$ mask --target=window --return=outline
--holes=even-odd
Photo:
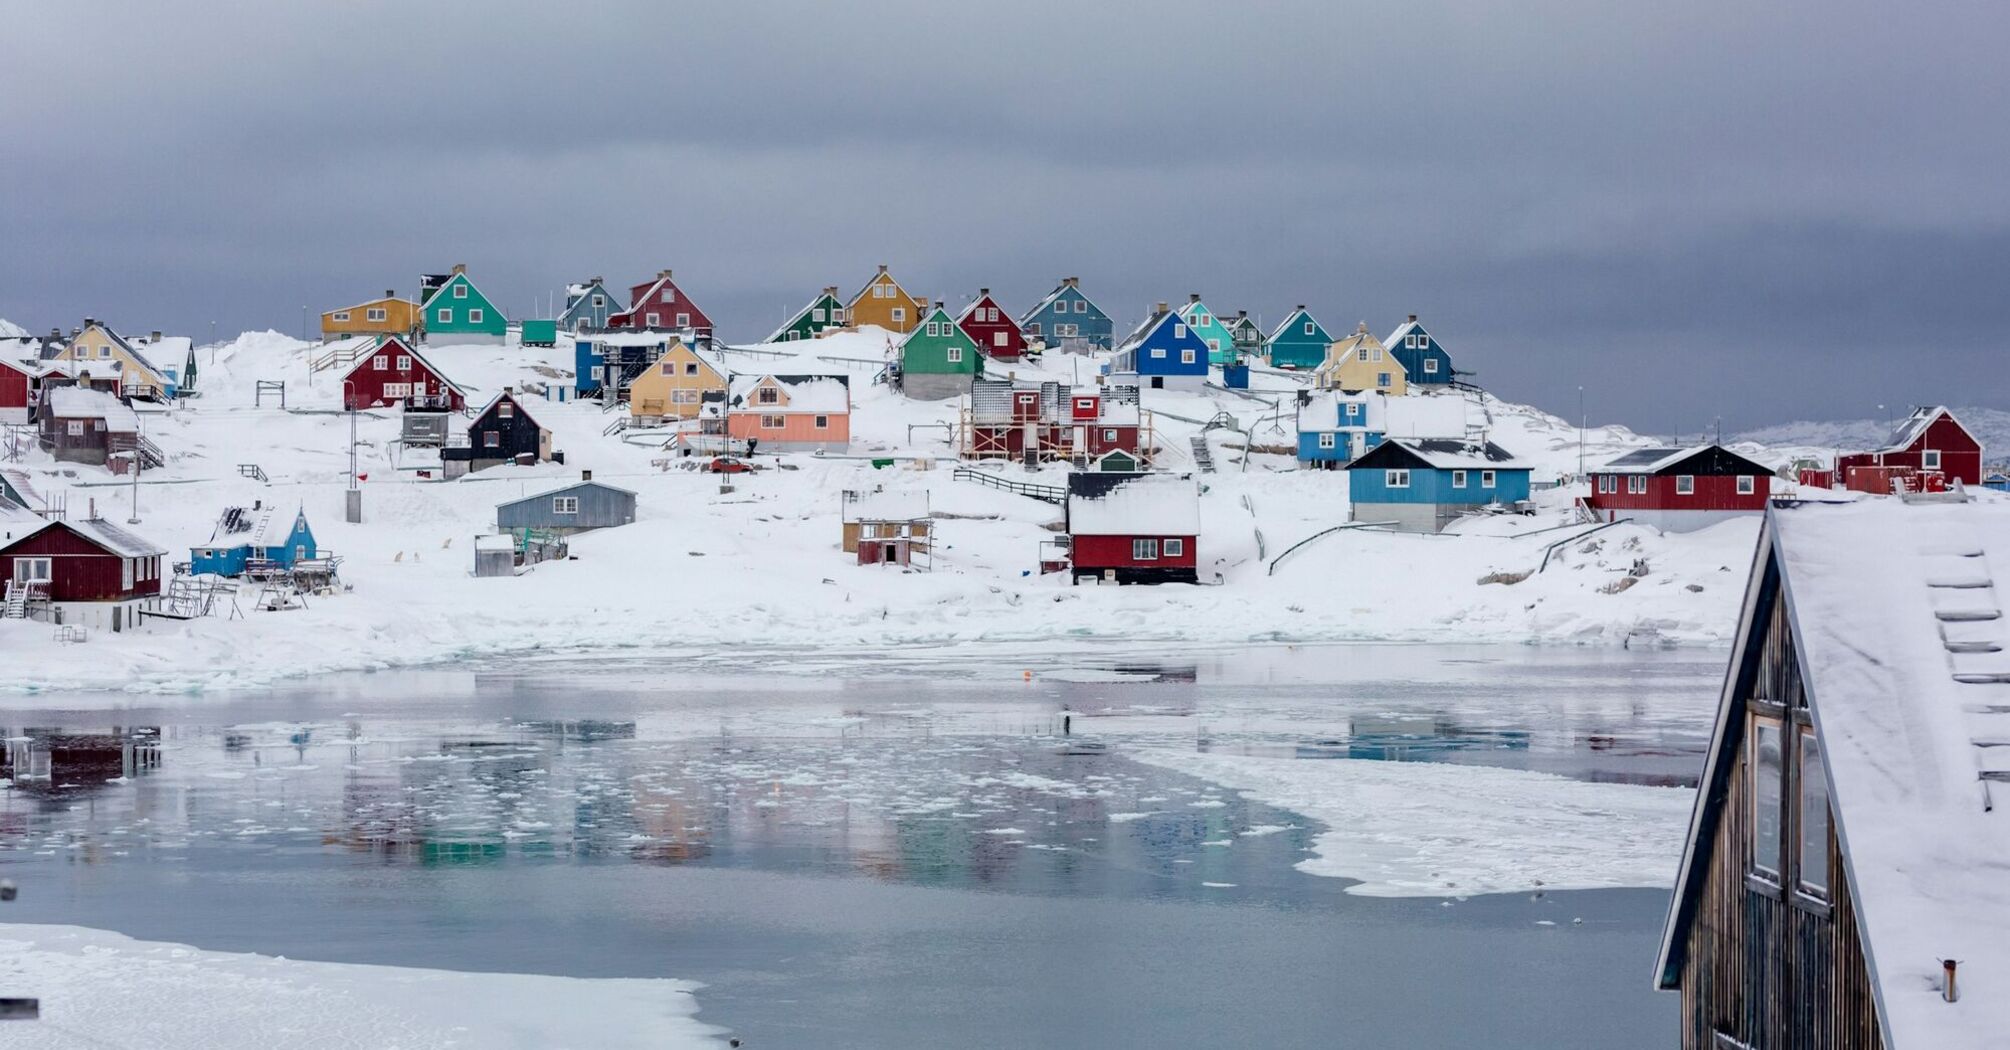
[[[1939,450],[1927,449],[1922,452],[1922,468],[1926,470],[1941,470],[1941,454]]]
[[[994,333],[993,341],[994,347],[1006,347],[1008,344],[1008,337],[1007,333],[1003,331]]]
[[[1695,488],[1695,480],[1693,475],[1679,475],[1676,479],[1676,491],[1678,495],[1693,495]]]
[[[675,372],[675,365],[671,362],[665,361],[660,364],[659,371],[661,375],[667,377],[674,376]]]
[[[1410,484],[1410,471],[1406,469],[1391,469],[1385,471],[1385,486],[1389,488],[1408,488]]]
[[[1386,372],[1381,372],[1378,375],[1377,387],[1382,388],[1388,388],[1392,386],[1392,373]]]
[[[960,346],[951,346],[946,349],[946,361],[951,364],[961,363],[963,359],[963,348]]]
[[[818,308],[813,308],[810,313],[810,318],[812,322],[820,323],[825,321],[825,309],[820,307]]]
[[[1042,335],[1042,328],[1040,322],[1032,322],[1027,325],[1024,332],[1029,336],[1034,337],[1038,337]]]
[[[1737,479],[1737,494],[1742,495],[1751,495],[1755,493],[1756,481],[1755,476],[1741,475]]]
[[[52,559],[45,557],[37,558],[16,558],[15,563],[15,579],[20,582],[41,581],[46,582],[52,580]]]
[[[1603,474],[1598,477],[1598,491],[1601,493],[1612,493],[1616,491],[1616,475],[1608,474]]]
[[[1819,740],[1810,727],[1800,731],[1797,776],[1799,795],[1800,835],[1797,882],[1803,892],[1826,899],[1830,888],[1828,864],[1829,805],[1827,784]]]
[[[1636,495],[1645,494],[1648,490],[1648,478],[1644,475],[1629,475],[1627,481],[1627,493]]]
[[[1776,883],[1781,871],[1782,835],[1781,818],[1783,762],[1781,725],[1776,721],[1754,717],[1748,759],[1752,805],[1753,865],[1758,872]]]
[[[1373,348],[1373,360],[1380,363],[1384,358],[1383,350],[1380,346]]]
[[[1220,349],[1220,340],[1217,338],[1209,338],[1207,343],[1211,353],[1219,353]]]
[[[1307,321],[1303,327],[1304,334],[1310,336],[1316,334],[1316,327],[1315,323],[1311,321]]]
[[[884,284],[876,284],[872,290],[872,298],[887,298],[890,294],[890,289]]]
[[[1452,481],[1452,486],[1456,488],[1462,488],[1466,487],[1468,478],[1468,472],[1464,470],[1454,470],[1451,475]]]
[[[1181,351],[1181,362],[1184,364],[1191,364],[1195,362],[1196,358],[1196,354],[1194,350],[1190,349],[1185,349]]]
[[[350,321],[350,311],[336,311],[332,316],[332,320],[336,322],[346,322]]]
[[[451,323],[452,319],[452,309],[450,308],[441,308],[436,311],[436,323],[445,324]]]
[[[1157,539],[1133,539],[1132,560],[1137,561],[1154,560],[1158,559],[1158,549],[1159,545]]]
[[[596,294],[592,298],[592,307],[596,309],[605,308],[605,296]]]
[[[1079,335],[1079,325],[1071,323],[1063,325],[1056,325],[1056,333],[1057,337],[1074,337]]]
[[[699,390],[688,388],[672,390],[670,402],[678,404],[690,404],[700,402],[701,393]]]
[[[366,320],[372,322],[383,322],[387,320],[387,310],[384,308],[369,308],[366,312]]]
[[[500,435],[498,431],[491,430],[483,432],[483,446],[486,448],[498,448],[500,445]]]
[[[572,515],[578,513],[579,505],[578,498],[573,496],[558,496],[552,498],[552,513],[557,514]]]
[[[505,401],[498,405],[498,414],[500,419],[513,419],[515,406],[513,402]]]
[[[760,404],[779,404],[779,393],[774,387],[763,387],[757,392],[756,402]]]
[[[470,308],[468,311],[468,321],[472,324],[479,324],[483,322],[484,316],[484,311],[480,308]]]
[[[1153,349],[1150,356],[1155,359],[1164,359],[1166,356],[1166,350],[1162,347]]]
[[[1439,361],[1435,358],[1428,358],[1423,361],[1423,371],[1428,374],[1436,374],[1439,370]]]
[[[1366,362],[1369,360],[1369,349],[1364,347],[1358,350],[1357,357],[1357,361]]]
[[[759,420],[760,428],[766,430],[780,430],[785,428],[785,418],[780,415],[762,415]]]
[[[1073,307],[1073,312],[1078,313],[1085,313],[1087,309],[1087,304],[1085,300],[1075,300]]]
[[[1118,437],[1118,431],[1114,429],[1104,429],[1102,432],[1102,440],[1106,443],[1113,443],[1117,441]]]
[[[1335,434],[1329,432],[1327,433],[1322,433],[1318,435],[1318,447],[1323,450],[1330,450],[1336,448],[1336,438]]]
[[[411,383],[385,383],[382,387],[382,396],[386,398],[403,398],[411,395]]]
[[[646,315],[646,325],[651,328],[655,328],[660,327],[660,314],[655,312],[651,312]]]
[[[1184,541],[1180,538],[1168,538],[1163,541],[1163,551],[1165,556],[1169,558],[1175,558],[1183,556],[1184,548]]]
[[[72,420],[67,422],[67,435],[73,437],[79,437],[83,435],[85,431],[84,421],[78,420]]]
[[[684,362],[684,374],[687,376],[698,376],[700,369],[698,363],[694,361]]]
[[[134,587],[135,568],[135,560],[129,558],[121,559],[121,589],[128,591]]]
[[[403,355],[397,356],[395,366],[398,371],[406,371],[410,369],[412,365],[412,361],[411,357]]]
[[[464,283],[456,285],[453,295],[454,299],[466,299],[468,296],[468,286]]]
[[[931,321],[926,323],[925,328],[926,335],[932,337],[936,337],[940,335],[938,322]]]
[[[1175,323],[1174,328],[1174,338],[1184,338],[1187,333],[1187,326],[1183,323]]]
[[[1345,414],[1350,421],[1358,419],[1361,413],[1363,406],[1357,403],[1350,403],[1345,406],[1346,410]]]
[[[899,307],[894,307],[891,312],[891,319],[895,324],[905,323],[906,309]]]
[[[663,304],[674,304],[676,300],[675,292],[673,288],[666,287],[662,290],[659,301]]]
[[[1481,487],[1488,489],[1496,488],[1497,478],[1497,473],[1492,470],[1486,470],[1481,472]]]
[[[841,308],[833,307],[830,311],[830,319],[833,324],[843,324],[846,318],[846,311]]]
[[[813,419],[814,428],[819,430],[828,429],[829,423],[829,417],[826,415],[815,415]]]
[[[109,359],[112,355],[111,347],[107,345],[98,348],[98,357],[102,359]]]
[[[679,328],[688,328],[691,324],[691,314],[679,312],[676,316],[676,326]]]

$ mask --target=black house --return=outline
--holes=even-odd
[[[536,421],[509,388],[505,389],[483,409],[469,426],[465,443],[451,445],[441,451],[444,477],[451,478],[511,462],[533,463],[553,460],[551,432]]]

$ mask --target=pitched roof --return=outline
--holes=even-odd
[[[838,302],[838,297],[828,292],[819,292],[808,302],[803,304],[803,308],[789,315],[789,319],[782,322],[780,327],[769,333],[767,338],[760,341],[766,343],[782,343],[782,334],[795,327],[797,321],[803,320],[803,315],[817,308],[818,304],[828,299],[842,311],[845,304]],[[824,317],[829,318],[831,314],[825,313]],[[826,319],[822,324],[831,324]]]
[[[1159,325],[1178,316],[1171,308],[1161,311],[1156,309],[1123,340],[1117,344],[1116,351],[1122,351],[1143,343]]]
[[[123,351],[136,363],[152,374],[152,378],[161,383],[166,383],[166,374],[130,341],[122,336],[107,323],[95,320],[89,327],[94,327],[103,332],[114,345]]]
[[[0,491],[9,491],[20,497],[28,511],[39,512],[46,508],[46,501],[34,487],[31,479],[26,471],[15,469],[0,469]]]
[[[1428,336],[1428,332],[1418,321],[1410,320],[1398,326],[1381,344],[1386,348],[1393,348],[1398,346],[1401,339],[1413,331]]]
[[[795,413],[842,414],[850,411],[849,377],[844,375],[733,375],[729,381],[728,404],[731,410],[782,414]],[[789,399],[788,405],[760,405],[750,403],[746,400],[757,386],[770,379],[782,384]]]
[[[103,520],[104,519],[48,520],[38,527],[23,532],[9,547],[50,529],[66,528],[118,556],[130,558],[164,555],[166,550],[127,530]]]
[[[1198,487],[1190,476],[1159,473],[1135,474],[1105,474],[1081,473],[1072,475],[1067,507],[1068,532],[1077,535],[1158,535],[1181,536],[1199,535],[1200,524]]]
[[[1898,424],[1882,448],[1874,451],[1885,453],[1894,453],[1903,451],[1913,444],[1935,421],[1944,416],[1953,421],[1966,432],[1967,428],[1943,406],[1922,406],[1914,409],[1907,419]]]
[[[897,279],[893,278],[889,270],[882,269],[874,274],[846,303],[855,303],[862,299],[866,294],[882,276],[892,282],[900,294],[911,300],[918,299],[900,285]]]
[[[591,480],[580,480],[546,491],[501,502],[496,505],[498,510],[521,503],[543,500],[572,491],[585,488],[593,488],[622,494],[631,497],[637,496],[634,491]]]
[[[455,381],[444,371],[433,364],[416,348],[397,336],[389,336],[375,346],[379,350],[395,345],[434,375],[465,397],[467,390]],[[344,379],[364,369],[374,355],[374,351],[357,357],[349,370],[344,373]]]
[[[1656,447],[1637,449],[1621,455],[1594,469],[1598,472],[1620,474],[1654,474],[1674,466],[1694,456],[1715,451],[1725,456],[1742,461],[1750,466],[1754,474],[1770,474],[1771,470],[1764,465],[1713,443],[1685,447]]]
[[[447,279],[434,289],[431,295],[427,296],[421,304],[422,308],[427,306],[458,279],[465,282],[472,290],[473,295],[478,296],[493,307],[495,303],[487,297],[464,271],[447,274]]]
[[[352,312],[359,309],[366,309],[379,303],[398,302],[415,307],[422,305],[415,300],[411,300],[398,296],[381,296],[350,306],[335,308],[328,311],[323,311],[324,315],[339,312]]]
[[[1354,462],[1364,466],[1379,466],[1379,462],[1369,462],[1388,449],[1397,449],[1407,453],[1434,469],[1530,470],[1529,464],[1515,460],[1511,453],[1491,441],[1476,443],[1462,439],[1391,437]]]
[[[495,395],[481,410],[475,413],[469,424],[470,428],[476,426],[485,415],[501,401],[507,398],[516,406],[516,411],[542,430],[549,430],[536,420],[523,400],[510,391],[504,390]]]
[[[107,392],[78,386],[66,386],[48,390],[43,406],[51,417],[57,419],[103,419],[109,432],[127,433],[136,432],[139,426],[137,414],[121,400]]]
[[[1266,342],[1275,342],[1290,329],[1294,329],[1301,323],[1301,319],[1312,322],[1318,330],[1314,335],[1325,335],[1325,329],[1309,311],[1301,307],[1296,309],[1267,336]],[[1304,338],[1303,333],[1299,333],[1299,337]]]

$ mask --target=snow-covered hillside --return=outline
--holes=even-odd
[[[1887,440],[1893,429],[1892,421],[1873,419],[1839,421],[1796,421],[1755,429],[1739,435],[1737,439],[1783,449],[1804,449],[1824,457],[1832,456],[1836,450],[1849,451],[1878,448]],[[2010,410],[1978,407],[1957,407],[1950,410],[1983,444],[1986,459],[1995,463],[2010,456]],[[1894,419],[1902,421],[1908,412],[1901,408]]]
[[[0,318],[0,339],[19,339],[28,337],[31,333],[26,329],[3,318]]]
[[[592,402],[530,402],[568,462],[486,470],[453,482],[425,481],[394,469],[395,412],[358,416],[365,522],[342,522],[350,421],[339,406],[340,373],[308,369],[320,347],[266,331],[198,352],[201,395],[146,421],[147,435],[170,453],[167,466],[144,475],[136,530],[185,560],[227,506],[305,507],[321,545],[339,554],[353,592],[289,612],[252,612],[252,593],[238,596],[246,617],[152,623],[145,632],[93,636],[83,650],[54,646],[47,624],[0,622],[17,691],[79,685],[164,690],[230,687],[327,670],[425,663],[464,655],[595,648],[808,647],[858,653],[898,646],[977,642],[1022,649],[1111,642],[1201,644],[1402,640],[1616,644],[1720,642],[1731,633],[1757,522],[1736,522],[1681,536],[1626,525],[1559,549],[1539,574],[1547,545],[1564,537],[1569,490],[1539,493],[1542,515],[1468,520],[1443,537],[1340,531],[1280,554],[1348,518],[1346,474],[1297,470],[1291,454],[1296,379],[1260,372],[1252,393],[1146,391],[1166,469],[1191,469],[1190,438],[1224,412],[1262,449],[1243,462],[1245,439],[1232,428],[1206,431],[1220,473],[1202,475],[1201,587],[1070,587],[1064,576],[1037,573],[1037,550],[1060,520],[1059,507],[956,479],[946,437],[956,402],[915,402],[872,382],[888,349],[888,334],[870,330],[792,346],[794,357],[776,360],[773,348],[726,354],[738,371],[847,372],[855,400],[852,456],[770,455],[725,493],[716,479],[663,450],[664,431],[603,434],[615,417]],[[505,579],[472,579],[472,538],[493,529],[495,504],[575,480],[581,471],[639,493],[638,522],[574,539],[574,559]],[[927,493],[940,532],[932,573],[858,566],[839,550],[841,492],[874,486]],[[540,351],[508,346],[431,346],[425,353],[482,403],[505,384],[526,391],[571,382],[571,347]],[[1554,416],[1475,394],[1448,394],[1501,445],[1535,464],[1538,480],[1577,469],[1578,430]],[[130,488],[99,468],[56,464],[37,452],[26,465],[36,485],[81,515],[93,501],[112,520],[129,517]],[[1613,426],[1586,434],[1587,464],[1650,442]],[[1089,379],[1090,360],[1051,354],[1042,365],[1014,369],[1023,378]],[[285,380],[288,409],[253,404],[259,380]],[[1064,467],[1035,472],[1001,464],[984,469],[1015,478],[1063,485]],[[269,482],[241,476],[239,465],[257,464]]]

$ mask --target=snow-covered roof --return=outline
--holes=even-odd
[[[1820,734],[1849,882],[1885,1023],[1894,1048],[1976,1046],[1997,1044],[2010,1029],[2010,622],[2000,617],[2010,596],[2010,501],[1907,503],[1893,498],[1836,505],[1781,506],[1769,515],[1814,720]],[[1958,959],[1959,1002],[1945,1003],[1936,989],[1943,959]]]
[[[388,337],[377,344],[376,337],[366,336],[358,340],[375,344],[375,350],[395,345],[400,348],[402,353],[411,357],[430,373],[464,396],[468,392],[450,376],[427,359],[417,348],[406,341],[395,336]],[[355,358],[351,367],[344,375],[344,379],[368,368],[371,354],[367,352]]]
[[[1701,444],[1687,447],[1651,447],[1632,450],[1615,458],[1596,468],[1598,473],[1654,475],[1687,459],[1714,449],[1724,454],[1749,463],[1759,473],[1770,473],[1772,468],[1715,444]]]
[[[1364,407],[1353,422],[1345,424],[1344,429],[1382,433],[1387,431],[1390,398],[1378,392],[1359,392],[1350,394],[1335,390],[1311,392],[1299,413],[1301,429],[1311,432],[1343,429],[1343,404],[1359,404]]]
[[[1305,321],[1311,321],[1323,331],[1323,326],[1319,326],[1315,317],[1307,310],[1303,308],[1297,308],[1272,330],[1265,342],[1275,342],[1290,329]]]
[[[1189,476],[1168,474],[1143,474],[1135,475],[1105,475],[1112,480],[1107,491],[1096,495],[1071,493],[1068,498],[1067,515],[1069,531],[1075,535],[1137,535],[1198,536],[1200,529],[1198,487]]]
[[[21,533],[16,543],[52,528],[66,527],[121,557],[131,558],[159,556],[168,553],[165,549],[125,529],[99,518],[66,520],[46,520],[41,526]]]
[[[579,480],[554,489],[502,502],[496,505],[498,510],[521,503],[544,500],[576,490],[589,488],[618,493],[631,497],[637,496],[634,491],[593,480]]]
[[[1385,433],[1392,437],[1409,438],[1454,439],[1463,444],[1469,431],[1475,407],[1467,398],[1459,396],[1413,395],[1385,397],[1386,410]]]
[[[1515,460],[1511,453],[1491,441],[1476,443],[1459,439],[1390,437],[1376,449],[1393,446],[1408,452],[1435,469],[1527,470],[1530,465]],[[1367,460],[1365,455],[1358,463]]]
[[[1887,440],[1884,447],[1875,451],[1886,453],[1902,452],[1911,446],[1935,421],[1944,416],[1953,418],[1944,406],[1926,406],[1914,409],[1907,419],[1897,426]],[[1956,426],[1961,425],[1956,418]]]
[[[780,414],[791,413],[843,414],[850,411],[848,377],[831,375],[734,375],[730,379],[728,401],[731,410]],[[789,404],[760,405],[750,401],[754,389],[767,379],[780,383]]]
[[[1163,311],[1155,310],[1143,321],[1123,340],[1117,344],[1116,350],[1120,352],[1134,347],[1142,343],[1161,324],[1179,315],[1169,309]]]
[[[126,433],[137,432],[139,427],[137,414],[116,397],[103,391],[74,386],[52,388],[45,396],[44,407],[51,417],[57,419],[103,419],[108,432]]]
[[[627,347],[647,347],[666,345],[676,339],[674,335],[653,331],[627,332],[629,331],[596,333],[578,337],[575,341],[583,341],[604,346]]]
[[[477,535],[474,540],[475,549],[479,552],[515,552],[516,542],[513,536],[506,534]]]
[[[475,413],[470,426],[477,424],[489,411],[505,398],[509,399],[516,407],[516,411],[540,429],[545,429],[530,411],[526,402],[512,391],[504,390],[495,395],[479,412]]]
[[[876,521],[913,521],[928,518],[930,513],[928,491],[891,491],[879,490],[849,494],[842,504],[842,522]]]
[[[1072,284],[1065,280],[1018,317],[1018,322],[1023,329],[1037,315],[1066,293],[1071,288],[1099,314],[1104,312],[1086,294],[1081,292],[1078,284]]]
[[[1399,346],[1402,339],[1413,332],[1429,335],[1419,322],[1412,320],[1399,325],[1381,344],[1386,348],[1395,348]]]
[[[183,336],[164,336],[157,340],[132,339],[131,343],[135,348],[142,347],[177,366],[186,360],[194,345],[192,337]]]

